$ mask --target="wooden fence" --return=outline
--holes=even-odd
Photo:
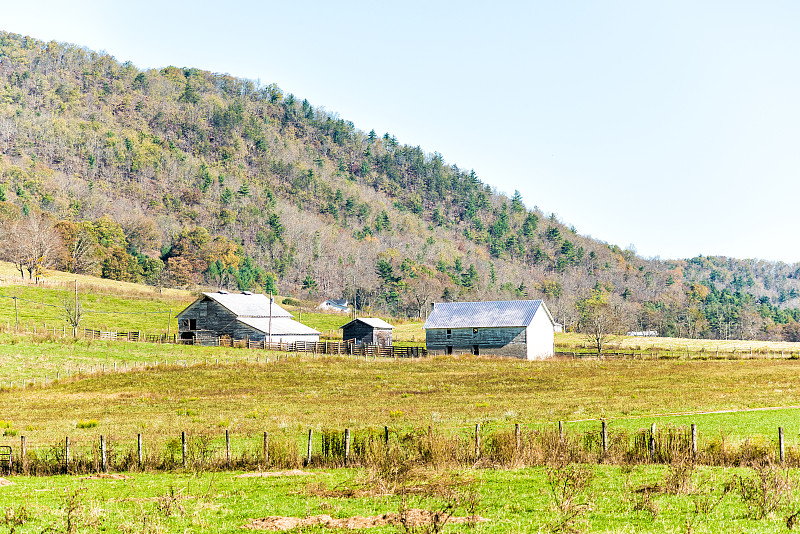
[[[327,355],[348,355],[369,358],[417,358],[427,356],[427,350],[422,347],[416,347],[396,346],[384,347],[368,344],[358,344],[337,341],[269,343],[267,339],[259,340],[240,339],[236,340],[226,336],[219,336],[201,335],[194,339],[180,339],[178,335],[148,335],[138,331],[124,332],[83,329],[84,337],[88,339],[113,340],[135,342],[166,343],[270,350],[274,351],[298,353],[309,353]]]

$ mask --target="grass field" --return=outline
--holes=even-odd
[[[306,475],[263,478],[235,478],[237,473],[185,474],[130,473],[128,479],[92,479],[63,476],[38,478],[12,477],[13,485],[0,488],[0,505],[6,512],[0,524],[16,533],[109,531],[114,532],[180,533],[189,532],[240,532],[252,519],[277,516],[304,518],[323,514],[336,518],[379,516],[407,507],[441,511],[458,494],[462,499],[454,510],[454,516],[467,516],[470,510],[488,521],[474,525],[446,525],[446,532],[511,533],[580,531],[585,532],[743,532],[762,533],[787,532],[786,519],[797,510],[798,491],[773,492],[780,499],[766,517],[759,518],[759,508],[737,491],[723,491],[726,483],[733,488],[741,479],[746,482],[754,476],[744,469],[699,468],[689,473],[687,489],[669,487],[676,473],[666,466],[641,466],[633,469],[591,465],[586,470],[586,479],[568,504],[552,489],[560,479],[543,468],[516,470],[469,470],[456,473],[416,473],[423,481],[439,480],[437,488],[403,498],[393,492],[359,494],[372,477],[361,470],[310,470]],[[373,533],[407,532],[401,525],[358,530]],[[323,526],[299,528],[292,532],[332,532]],[[457,486],[447,486],[448,477],[459,481]],[[477,497],[469,497],[471,487],[477,491]],[[796,480],[797,472],[788,475]],[[412,532],[432,532],[420,529]]]
[[[0,392],[0,409],[18,430],[25,430],[33,443],[51,442],[75,432],[76,421],[97,419],[98,427],[77,433],[92,438],[104,433],[132,437],[139,431],[154,437],[190,432],[212,432],[224,427],[238,434],[258,434],[264,430],[326,428],[407,427],[468,428],[476,423],[486,424],[547,426],[563,420],[576,429],[590,427],[603,417],[615,428],[634,429],[649,426],[650,422],[678,424],[699,423],[703,435],[774,436],[777,426],[783,426],[791,443],[798,441],[800,409],[792,409],[684,416],[674,414],[800,405],[800,360],[688,361],[578,360],[533,362],[471,357],[367,362],[351,358],[281,355],[252,350],[110,342],[79,342],[68,344],[44,341],[39,343],[0,344],[0,379],[7,388],[9,380],[17,381],[15,390]],[[142,362],[163,363],[157,368],[74,378],[78,365],[84,369],[102,362],[108,370]],[[41,387],[45,370],[51,380],[60,366],[61,381]],[[64,366],[72,369],[73,378],[66,380]],[[24,377],[30,386],[23,391],[18,386]],[[31,374],[38,377],[36,388],[30,388]]]
[[[392,361],[270,353],[259,350],[59,339],[49,335],[0,334],[0,444],[18,448],[24,434],[30,451],[47,457],[69,435],[75,457],[96,458],[100,435],[107,437],[112,456],[126,453],[141,433],[148,454],[173,454],[181,431],[186,431],[194,448],[203,443],[219,458],[225,431],[230,432],[234,456],[257,448],[263,431],[301,456],[309,428],[323,436],[327,430],[377,431],[388,425],[394,440],[429,427],[439,436],[455,435],[468,448],[476,423],[486,440],[519,424],[526,437],[553,430],[564,420],[568,437],[579,440],[598,433],[601,419],[607,421],[611,440],[632,439],[653,423],[666,430],[698,424],[701,448],[709,450],[731,444],[776,452],[777,427],[784,427],[787,451],[795,466],[800,450],[800,359],[748,359],[751,348],[755,356],[799,352],[800,345],[649,338],[616,338],[610,349],[651,353],[648,359],[576,359],[534,362],[471,356]],[[510,469],[483,464],[481,469],[462,469],[456,473],[415,467],[411,485],[438,489],[406,497],[407,506],[439,510],[460,491],[459,515],[466,515],[467,502],[490,521],[473,527],[452,525],[447,532],[786,532],[786,519],[800,508],[798,491],[772,490],[781,502],[764,518],[756,519],[757,504],[747,501],[743,484],[760,473],[752,469],[696,467],[682,490],[668,490],[683,468],[676,465],[626,465],[618,454],[612,465],[574,465],[586,481],[567,508],[555,487],[581,482],[567,480],[571,467]],[[108,531],[154,533],[239,531],[252,518],[279,515],[298,517],[323,514],[339,517],[380,515],[402,509],[403,499],[376,477],[375,469],[312,469],[312,476],[238,479],[232,471],[196,473],[190,471],[130,473],[128,479],[87,479],[79,476],[11,477],[15,485],[0,488],[0,531],[41,532],[50,527],[57,532]],[[178,311],[195,298],[188,292],[161,293],[140,286],[104,285],[93,279],[78,282],[85,307],[110,312],[87,317],[87,327],[166,331],[164,309]],[[21,322],[64,324],[54,311],[70,288],[51,278],[52,288],[0,284],[0,295],[15,296],[35,302],[18,302]],[[348,316],[303,312],[303,322],[336,338]],[[418,344],[424,336],[420,323],[388,320],[396,326],[394,340]],[[557,350],[585,352],[586,340],[575,333],[556,336]],[[0,297],[0,328],[13,317],[13,300]],[[652,358],[653,353],[689,351],[691,359]],[[404,532],[402,525],[367,530],[371,532]],[[716,350],[746,358],[715,360]],[[302,527],[302,532],[327,532],[325,527]],[[773,472],[798,481],[798,473]]]

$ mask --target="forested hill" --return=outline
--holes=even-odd
[[[303,299],[354,298],[360,308],[383,309],[397,315],[423,315],[434,300],[545,298],[557,319],[569,326],[578,323],[577,301],[591,296],[616,304],[630,329],[655,330],[668,335],[763,337],[791,336],[797,318],[798,266],[703,257],[685,261],[655,261],[583,236],[542,211],[524,206],[518,193],[510,198],[496,192],[472,172],[415,146],[399,144],[392,134],[360,131],[352,123],[278,87],[191,68],[170,67],[146,71],[85,48],[0,32],[0,182],[2,258],[17,262],[26,275],[54,267],[119,279],[185,287],[205,286],[273,291]]]

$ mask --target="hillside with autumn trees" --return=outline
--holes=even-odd
[[[525,206],[518,192],[508,196],[491,188],[491,177],[481,177],[417,146],[400,144],[392,134],[361,130],[352,123],[278,87],[192,68],[138,69],[111,56],[69,44],[41,41],[0,31],[0,258],[16,263],[21,276],[41,277],[56,269],[154,285],[193,288],[205,287],[276,292],[300,299],[349,298],[361,310],[375,310],[399,316],[424,316],[433,301],[544,298],[558,321],[573,329],[580,323],[579,302],[591,298],[614,306],[625,330],[656,330],[665,335],[717,338],[800,339],[800,265],[714,257],[664,261],[638,257],[634,252],[590,238],[536,207]]]

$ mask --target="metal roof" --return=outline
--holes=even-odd
[[[293,319],[273,317],[271,321],[272,335],[314,335],[318,336],[321,333]],[[257,318],[238,318],[238,321],[257,330],[269,335],[270,331],[270,318],[259,317]]]
[[[209,292],[202,295],[217,302],[238,317],[270,317],[270,298],[263,294],[241,293],[213,292]],[[273,302],[271,307],[272,317],[292,317],[290,313],[277,304]]]
[[[344,328],[357,321],[362,322],[374,328],[383,329],[393,329],[394,326],[378,318],[357,318],[344,325],[340,328]]]
[[[461,302],[436,303],[423,326],[424,329],[451,328],[502,327],[527,327],[531,322],[534,316],[540,308],[546,308],[541,300],[519,300],[517,301]]]

